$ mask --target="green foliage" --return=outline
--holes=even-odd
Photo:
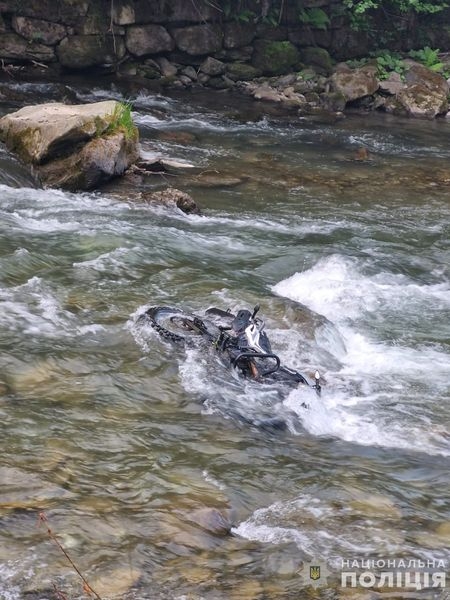
[[[243,22],[247,23],[251,21],[255,21],[256,17],[256,15],[253,11],[249,10],[243,10],[236,15],[235,16],[235,20],[240,21],[238,22]]]
[[[364,14],[369,10],[378,8],[380,5],[380,0],[344,0],[344,5],[351,13],[351,14],[356,16]]]
[[[320,8],[314,7],[312,8],[301,9],[299,15],[299,20],[303,23],[317,29],[326,30],[330,22],[330,20],[326,12]]]
[[[224,15],[226,19],[244,23],[252,22],[256,22],[258,18],[257,14],[247,6],[245,0],[223,0],[220,4]]]
[[[281,14],[280,10],[275,9],[277,8],[272,7],[266,16],[262,18],[262,22],[273,27],[279,26],[280,22]]]
[[[412,50],[408,53],[410,57],[417,60],[422,63],[428,68],[436,72],[442,72],[444,65],[439,58],[440,49],[432,49],[428,46],[423,47],[425,48],[416,51]]]
[[[359,59],[355,59],[347,60],[346,63],[350,68],[360,68],[364,66],[368,63],[368,59],[366,58],[363,58]]]
[[[392,53],[387,50],[382,50],[376,57],[378,76],[379,79],[383,80],[388,78],[391,72],[397,72],[402,78],[407,69],[407,65],[405,63],[403,59],[400,55],[396,53]]]
[[[374,42],[380,39],[380,36],[384,37],[383,41],[379,42],[377,46],[381,47],[391,42],[396,33],[390,30],[393,20],[399,24],[403,21],[404,27],[414,27],[417,22],[414,18],[420,15],[432,15],[440,12],[449,6],[450,0],[343,0],[343,4],[347,12],[352,28],[359,31],[367,32]],[[384,22],[380,21],[380,16]]]
[[[115,108],[111,116],[110,123],[105,133],[108,134],[122,131],[127,139],[132,139],[137,137],[138,133],[137,127],[134,124],[131,112],[133,108],[129,102],[121,102],[116,104]]]
[[[448,2],[444,0],[437,0],[433,1],[423,0],[398,0],[400,10],[405,13],[412,10],[417,13],[432,14],[437,13],[441,11],[448,6]]]
[[[406,13],[411,12],[429,14],[438,13],[448,6],[448,2],[445,0],[362,0],[344,0],[344,4],[351,13],[357,15],[362,15],[373,9],[389,9],[397,13]]]

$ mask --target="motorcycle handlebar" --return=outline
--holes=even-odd
[[[236,366],[241,359],[246,358],[254,358],[271,359],[275,360],[276,363],[274,367],[265,371],[261,373],[261,376],[265,376],[271,374],[279,370],[281,364],[280,359],[277,355],[273,354],[269,354],[253,352],[241,352],[237,357],[232,360],[232,365]]]
[[[254,308],[251,318],[254,319],[256,315],[260,309],[260,305],[258,303]]]

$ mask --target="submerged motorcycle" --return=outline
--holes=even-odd
[[[280,358],[272,351],[270,342],[265,330],[265,322],[257,316],[260,306],[256,305],[253,312],[245,309],[239,310],[236,314],[213,307],[206,310],[204,317],[184,312],[180,309],[164,306],[153,306],[138,318],[148,322],[160,336],[176,344],[189,344],[198,339],[204,340],[235,369],[243,376],[259,382],[287,384],[293,387],[304,385],[311,387],[320,395],[321,391],[320,374],[316,371],[313,384],[306,376],[281,364]]]

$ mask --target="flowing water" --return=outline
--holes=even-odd
[[[449,462],[450,452],[450,244],[450,123],[405,121],[373,116],[353,116],[334,122],[255,112],[251,106],[219,94],[212,106],[196,95],[171,98],[140,92],[132,97],[144,156],[159,155],[185,163],[186,168],[112,184],[103,192],[76,194],[39,189],[27,173],[4,149],[0,149],[0,599],[55,598],[54,585],[74,599],[83,595],[79,579],[37,518],[44,510],[51,528],[95,590],[104,597],[198,599],[345,597],[353,591],[340,586],[341,561],[384,560],[432,561],[448,568],[450,536]],[[287,392],[240,380],[212,354],[173,346],[136,320],[153,303],[200,311],[212,305],[225,309],[250,308],[259,303],[273,347],[285,364],[311,375],[317,367],[323,376],[322,398],[304,388]],[[187,215],[174,208],[138,202],[139,191],[168,185],[187,190],[202,206],[202,215]],[[315,588],[303,564],[329,565],[328,586]],[[27,102],[59,97],[53,86],[29,85]],[[82,101],[121,96],[118,91],[74,89]],[[284,432],[252,425],[265,416],[281,418],[288,424]],[[415,595],[443,599],[436,587]],[[361,146],[369,152],[359,161]]]

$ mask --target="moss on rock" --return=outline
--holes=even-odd
[[[259,40],[255,43],[252,61],[253,66],[266,74],[273,75],[278,75],[285,74],[299,65],[300,61],[300,54],[296,47],[289,41],[281,41]]]

